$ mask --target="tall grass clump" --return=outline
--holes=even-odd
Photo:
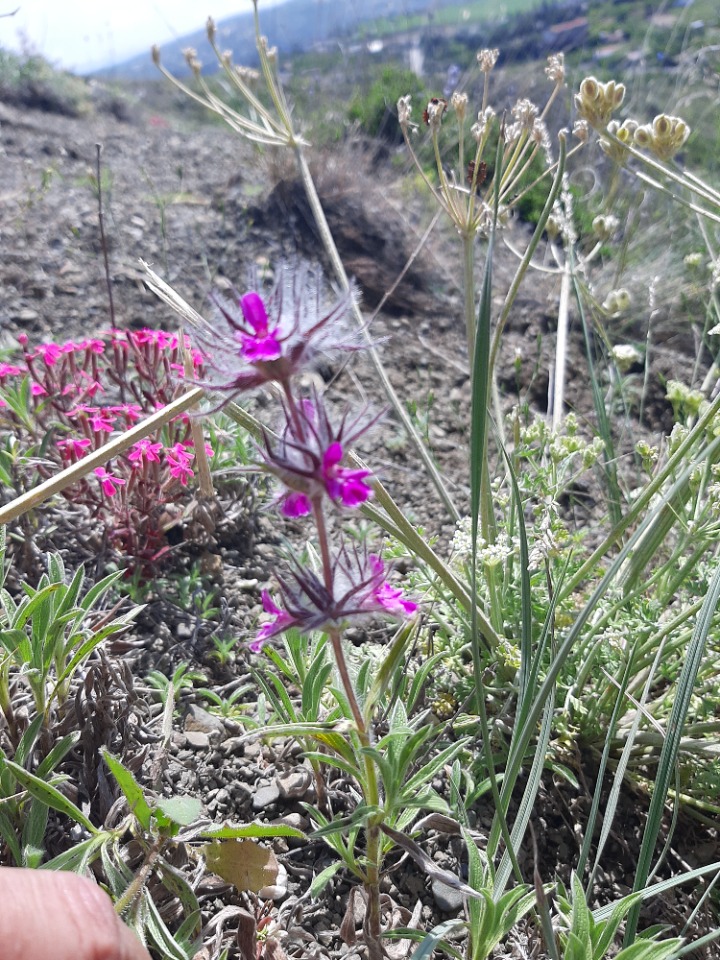
[[[231,106],[206,82],[194,52],[186,53],[195,81],[186,85],[163,70],[158,49],[152,55],[169,80],[251,142],[293,154],[333,277],[306,263],[277,263],[270,278],[254,273],[227,296],[213,298],[210,319],[204,318],[148,267],[147,284],[181,316],[203,359],[203,369],[184,369],[188,392],[162,407],[163,424],[207,393],[210,418],[220,410],[255,437],[257,467],[274,483],[273,509],[303,530],[262,597],[261,623],[246,643],[257,708],[244,714],[242,737],[297,740],[314,779],[316,799],[305,807],[311,837],[328,845],[334,859],[308,882],[307,896],[319,898],[339,873],[354,880],[340,936],[351,945],[361,938],[367,957],[450,955],[482,960],[523,933],[534,955],[566,960],[671,960],[713,943],[717,930],[697,940],[693,922],[708,900],[720,863],[662,873],[681,812],[714,823],[718,805],[716,657],[718,653],[720,414],[716,369],[696,384],[667,383],[675,423],[668,435],[622,448],[615,411],[626,411],[626,374],[643,359],[623,352],[609,331],[629,301],[622,271],[601,300],[592,273],[609,248],[622,245],[621,226],[609,209],[582,227],[576,217],[570,172],[595,131],[610,162],[696,221],[714,273],[707,289],[709,316],[717,316],[715,234],[720,215],[717,190],[673,162],[690,133],[682,118],[620,119],[624,85],[585,78],[575,99],[579,122],[553,140],[545,123],[566,83],[563,56],[549,57],[544,105],[524,99],[500,117],[491,106],[497,50],[479,51],[480,102],[463,92],[419,104],[403,93],[396,104],[399,129],[431,201],[451,226],[457,241],[457,272],[462,292],[463,354],[471,386],[464,498],[449,488],[407,410],[385,370],[382,345],[367,324],[332,237],[307,162],[307,150],[280,82],[277,53],[262,35],[254,2],[260,74],[249,73],[218,48],[212,19],[207,36],[235,93]],[[16,730],[17,754],[0,761],[8,810],[0,827],[18,862],[36,862],[41,829],[26,838],[18,799],[61,812],[88,831],[81,844],[48,866],[78,869],[99,860],[121,912],[171,956],[189,957],[201,938],[194,889],[179,885],[186,918],[173,937],[157,915],[147,878],[155,873],[170,888],[174,875],[164,859],[173,843],[305,835],[285,825],[208,825],[193,802],[162,802],[141,786],[128,766],[106,749],[105,761],[129,806],[124,826],[142,853],[134,871],[118,852],[123,834],[96,826],[49,781],[60,747],[29,770],[26,762],[44,725]],[[502,395],[499,369],[519,292],[535,270],[556,273],[559,292],[548,411],[542,415]],[[436,506],[456,530],[449,547],[431,542],[356,449],[386,416],[399,419],[436,491]],[[388,870],[404,856],[429,878],[462,896],[463,911],[428,930],[383,891]],[[585,785],[588,803],[571,807],[574,849],[549,877],[538,852],[544,784]],[[352,358],[360,350],[371,357],[379,396],[367,405],[343,404],[306,377],[321,356]],[[624,835],[623,796],[641,797],[641,828],[630,893],[616,897],[602,884],[612,835]],[[502,232],[523,195],[543,188],[542,209],[503,291],[495,279]],[[29,661],[35,702],[39,669],[53,676],[58,700],[93,644],[56,629],[52,656]],[[7,595],[0,707],[15,725],[7,682],[21,669],[30,624]],[[693,912],[676,931],[644,925],[642,906],[689,882],[697,884]],[[83,456],[39,493],[60,489],[138,440],[137,428]],[[574,332],[592,405],[584,419],[569,409],[566,384]],[[601,519],[590,530],[574,525],[565,505],[581,483],[592,489]],[[441,869],[426,852],[431,829],[456,838],[457,870]],[[169,739],[180,674],[166,685],[161,735]],[[255,416],[244,399],[262,387],[273,397],[273,413]],[[340,776],[351,785],[351,800],[338,810],[330,785]],[[379,646],[367,642],[367,624],[394,623]],[[82,602],[74,579],[71,596],[46,616],[58,618]],[[55,561],[38,591],[43,597],[64,572]],[[202,854],[224,876],[216,846]],[[392,558],[410,559],[402,582]],[[246,954],[261,950],[254,925]],[[157,426],[156,414],[141,422],[144,434]],[[705,341],[718,333],[708,319]],[[480,804],[489,821],[479,830]],[[435,161],[431,174],[419,151]]]

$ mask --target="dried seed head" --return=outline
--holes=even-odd
[[[477,60],[481,71],[486,74],[492,71],[497,61],[499,54],[499,49],[482,49],[477,54]]]
[[[550,240],[555,241],[562,232],[562,223],[555,215],[551,214],[548,218],[545,226],[545,230]]]
[[[432,97],[428,103],[423,115],[423,119],[430,127],[433,132],[437,132],[440,127],[443,115],[447,110],[447,102],[444,98]]]
[[[220,60],[223,66],[229,69],[232,65],[232,57],[233,55],[231,50],[226,50],[221,53]]]
[[[652,127],[648,124],[637,127],[634,133],[634,141],[636,145],[642,149],[647,149],[651,148],[653,141],[653,134]]]
[[[247,83],[251,83],[257,81],[261,74],[255,69],[240,65],[236,65],[234,69],[239,79]]]
[[[525,132],[530,131],[538,114],[538,108],[528,99],[521,99],[512,107],[512,114]]]
[[[411,111],[411,95],[408,94],[399,98],[397,102],[398,120],[401,127],[407,126],[410,121]]]
[[[564,54],[561,52],[548,57],[548,65],[545,70],[546,76],[553,82],[558,85],[564,83],[565,75]]]
[[[628,310],[631,304],[631,298],[629,292],[624,287],[610,292],[601,306],[610,314],[615,316]]]
[[[275,64],[277,61],[277,46],[270,47],[268,37],[262,36],[259,39],[259,43],[262,52],[265,56],[270,64]]]
[[[677,117],[662,114],[655,117],[652,126],[652,139],[651,148],[658,158],[665,161],[672,159],[685,143],[690,133],[690,128],[682,119]]]
[[[621,373],[626,373],[636,364],[640,363],[643,359],[641,354],[632,344],[620,344],[613,347],[611,352],[616,365]]]
[[[160,50],[159,46],[155,44],[151,48],[151,54],[153,62],[156,67],[159,67],[161,62],[161,57]]]
[[[212,45],[213,41],[214,42],[216,34],[216,26],[213,18],[209,16],[206,23],[206,31],[208,39]]]
[[[485,136],[490,122],[495,115],[493,108],[488,106],[485,110],[478,113],[477,122],[471,129],[471,133],[474,139],[479,143]]]
[[[589,125],[586,120],[577,120],[573,126],[573,136],[582,143],[587,142],[589,135]]]
[[[464,93],[453,92],[451,99],[451,104],[457,115],[459,122],[461,122],[465,119],[468,103],[468,95]]]

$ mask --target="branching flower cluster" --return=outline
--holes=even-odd
[[[232,397],[264,384],[275,384],[282,396],[280,427],[275,437],[266,432],[260,451],[263,468],[281,482],[277,499],[281,512],[288,517],[311,516],[315,523],[321,559],[321,570],[311,570],[299,564],[292,565],[288,578],[278,578],[281,596],[280,605],[265,591],[262,606],[271,619],[262,625],[251,647],[257,653],[266,641],[293,627],[303,632],[318,630],[338,636],[348,626],[376,614],[404,617],[416,611],[416,605],[388,583],[381,558],[344,542],[331,543],[326,521],[327,508],[353,510],[372,497],[369,470],[347,464],[350,447],[378,420],[366,411],[336,419],[328,411],[323,394],[316,390],[309,396],[300,395],[297,378],[320,356],[357,349],[357,335],[349,331],[344,322],[351,303],[351,291],[324,308],[320,275],[300,265],[281,268],[275,285],[265,295],[255,290],[234,294],[233,301],[214,299],[219,321],[225,321],[225,331],[217,324],[199,336],[208,358],[209,386]]]
[[[159,330],[135,330],[111,330],[105,335],[79,341],[53,342],[31,345],[26,334],[19,338],[23,353],[17,362],[0,364],[0,421],[15,439],[16,467],[13,480],[18,488],[30,487],[96,451],[148,414],[152,413],[174,400],[183,371],[183,351],[187,350],[197,377],[203,374],[202,354],[191,350],[188,338],[182,346],[178,335]],[[187,485],[193,477],[194,446],[188,414],[181,414],[159,433],[137,441],[129,450],[62,491],[62,495],[75,505],[83,505],[106,532],[108,543],[126,558],[130,570],[152,568],[169,550],[165,534],[189,500]]]

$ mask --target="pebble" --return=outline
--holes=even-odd
[[[235,736],[237,737],[231,737],[225,740],[221,748],[222,754],[226,757],[238,755],[246,755],[247,741],[245,741],[243,737]]]
[[[207,749],[210,747],[210,739],[207,733],[192,730],[194,731],[186,731],[186,740],[189,747],[196,750]]]
[[[280,790],[276,781],[272,783],[258,787],[253,796],[252,804],[254,811],[261,811],[275,803],[280,799]]]
[[[462,909],[464,897],[461,892],[434,878],[431,885],[432,894],[437,905],[444,912],[457,914]]]
[[[227,731],[221,719],[199,706],[193,704],[189,706],[185,717],[184,728],[186,733],[193,731],[207,734],[211,741],[214,742],[225,739]]]
[[[285,799],[301,799],[306,796],[313,784],[313,777],[311,772],[307,768],[302,767],[288,771],[280,775],[275,779],[281,796]]]
[[[278,900],[284,897],[287,893],[288,888],[287,881],[287,872],[283,864],[279,863],[275,884],[261,888],[257,895],[260,900]]]

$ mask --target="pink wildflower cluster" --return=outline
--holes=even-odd
[[[0,415],[29,450],[42,444],[43,458],[33,458],[35,475],[40,480],[62,468],[80,460],[175,398],[183,368],[183,350],[178,335],[160,330],[112,330],[102,336],[78,341],[31,345],[26,334],[18,337],[23,351],[20,361],[0,364]],[[108,539],[128,558],[129,565],[152,565],[168,550],[163,529],[174,512],[181,509],[187,486],[195,474],[192,467],[194,456],[188,416],[184,414],[165,427],[161,435],[143,438],[122,455],[63,492],[66,499],[84,506],[106,528]],[[185,347],[190,350],[196,375],[203,375],[203,359],[186,338]],[[23,396],[31,397],[31,416],[25,415]]]
[[[373,495],[369,470],[347,464],[350,448],[378,419],[363,412],[354,417],[347,413],[337,421],[328,413],[323,395],[316,391],[308,398],[298,394],[297,376],[312,367],[320,355],[331,357],[339,351],[357,348],[357,336],[349,333],[345,320],[354,294],[350,290],[327,308],[323,308],[321,276],[305,267],[281,268],[276,283],[266,295],[256,289],[235,296],[233,303],[216,297],[214,303],[228,330],[217,325],[201,339],[206,354],[210,377],[205,385],[233,396],[271,382],[279,386],[284,396],[283,421],[276,441],[266,435],[261,453],[262,466],[283,484],[278,500],[283,515],[290,517],[312,516],[315,521],[323,563],[322,578],[302,566],[293,566],[291,580],[279,579],[282,598],[279,606],[267,591],[263,591],[263,609],[273,618],[262,625],[250,648],[257,653],[267,641],[288,629],[333,631],[345,629],[350,623],[379,614],[402,618],[414,613],[418,606],[388,582],[382,560],[377,555],[360,553],[341,544],[335,551],[328,536],[325,513],[327,503],[338,509],[357,509]]]

